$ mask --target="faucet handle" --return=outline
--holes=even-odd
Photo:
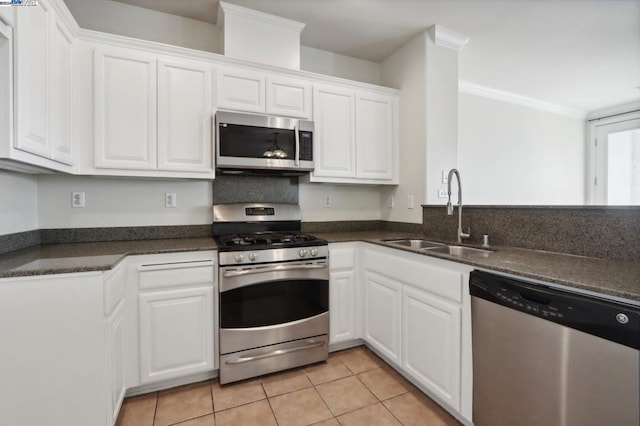
[[[469,238],[471,235],[470,230],[470,226],[468,226],[467,231],[467,233],[465,233],[461,231],[460,236],[462,238]]]

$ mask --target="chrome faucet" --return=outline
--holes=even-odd
[[[466,234],[462,230],[462,195],[460,175],[459,171],[456,169],[451,169],[448,174],[448,194],[447,211],[447,215],[453,215],[454,208],[451,202],[451,181],[454,174],[456,175],[458,186],[458,218],[457,243],[461,243],[463,238],[470,238],[470,226]]]

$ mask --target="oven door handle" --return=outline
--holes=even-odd
[[[322,346],[326,343],[323,341],[317,342],[312,340],[311,343],[306,344],[290,348],[277,350],[264,354],[254,356],[233,358],[225,362],[227,364],[239,364],[258,360],[291,353],[303,350],[311,349]]]
[[[275,272],[297,270],[303,270],[322,269],[327,268],[327,264],[308,264],[304,265],[283,265],[265,268],[249,269],[237,271],[234,270],[230,271],[225,271],[222,276],[226,278],[255,274]]]

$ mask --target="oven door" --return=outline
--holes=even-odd
[[[329,275],[328,264],[325,259],[311,262],[292,262],[260,265],[220,267],[220,353],[225,354],[299,339],[328,334],[329,322]]]

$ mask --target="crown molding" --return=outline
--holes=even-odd
[[[534,98],[481,85],[464,80],[459,80],[458,87],[459,92],[478,96],[517,105],[574,118],[584,119],[588,116],[586,111],[551,103]]]
[[[351,80],[339,77],[315,73],[308,71],[288,69],[266,64],[257,63],[229,57],[216,53],[192,49],[184,47],[171,45],[114,34],[80,28],[79,39],[83,42],[105,44],[120,47],[137,49],[156,54],[166,54],[192,60],[203,60],[208,62],[213,66],[228,66],[239,67],[252,70],[262,71],[276,75],[310,80],[316,83],[324,83],[343,86],[353,89],[361,88],[370,91],[389,94],[399,94],[399,90],[379,85]]]
[[[434,43],[437,45],[458,51],[459,53],[469,41],[469,37],[465,35],[446,28],[440,25],[435,25],[429,28],[429,32]]]
[[[229,14],[239,16],[248,19],[250,19],[277,26],[293,31],[300,32],[306,27],[306,24],[296,21],[261,12],[222,1],[219,1],[219,8],[217,25],[224,25],[224,15]]]

